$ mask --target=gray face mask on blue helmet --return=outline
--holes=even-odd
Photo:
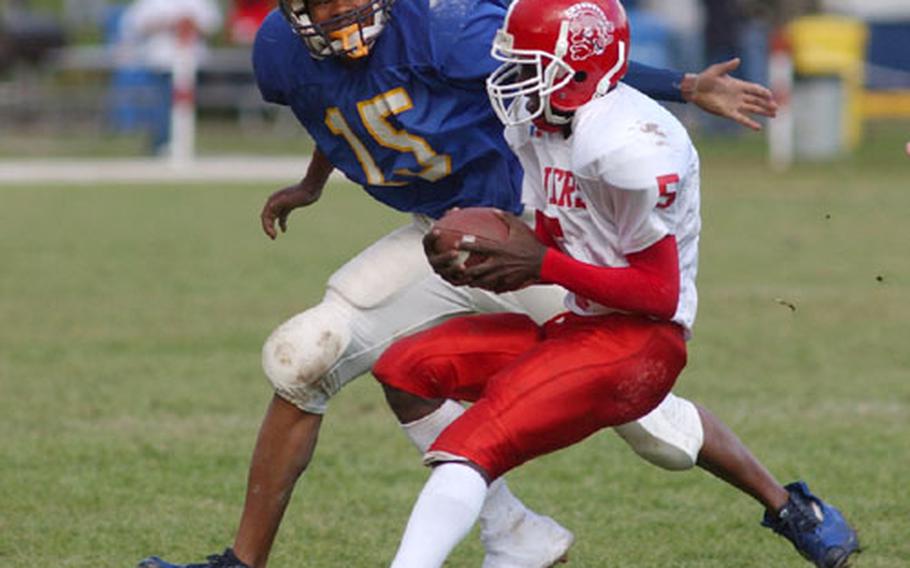
[[[339,57],[357,59],[368,55],[372,46],[385,25],[389,21],[391,8],[396,0],[374,0],[360,7],[348,11],[317,24],[312,22],[308,10],[308,0],[280,0],[280,7],[283,14],[294,30],[301,38],[314,58]]]

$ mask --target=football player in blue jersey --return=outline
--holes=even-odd
[[[273,332],[262,349],[263,370],[276,391],[262,423],[251,462],[245,503],[233,547],[192,568],[264,567],[295,483],[310,462],[328,400],[348,382],[368,371],[381,353],[395,339],[462,313],[511,311],[527,314],[540,323],[562,310],[563,291],[540,286],[504,294],[452,286],[434,275],[423,254],[422,240],[432,220],[454,206],[492,206],[521,215],[519,164],[502,137],[502,128],[486,97],[485,78],[498,64],[489,54],[493,36],[506,16],[505,0],[283,0],[259,30],[253,55],[256,78],[265,100],[290,107],[317,145],[303,180],[270,196],[260,215],[264,232],[273,239],[286,228],[290,211],[316,203],[331,172],[337,169],[379,201],[395,209],[413,214],[413,222],[382,238],[344,265],[330,278],[323,301],[288,320]],[[771,511],[779,510],[789,497],[723,424],[695,404],[670,394],[650,415],[614,430],[643,458],[665,469],[678,470],[700,465],[751,494]],[[481,536],[486,550],[483,568],[543,567],[565,557],[573,535],[553,520],[528,510],[500,480],[492,485],[481,515]],[[704,109],[757,129],[753,115],[773,116],[776,107],[768,90],[727,75],[739,64],[735,59],[691,76],[632,64],[625,81],[657,99],[692,102]],[[390,400],[407,436],[421,452],[464,410],[454,401],[426,405]],[[154,556],[140,562],[140,568],[175,568]]]

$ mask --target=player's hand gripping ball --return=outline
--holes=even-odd
[[[438,231],[438,237],[435,242],[435,252],[440,253],[458,249],[458,243],[463,242],[481,242],[485,241],[500,242],[507,240],[510,232],[509,226],[502,218],[497,215],[498,209],[486,207],[473,207],[469,208],[451,210],[433,224],[432,230]],[[484,261],[486,256],[466,251],[459,251],[457,262],[464,267],[471,267]]]

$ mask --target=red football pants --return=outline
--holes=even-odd
[[[476,402],[458,419],[446,428],[432,445],[428,455],[443,460],[453,455],[481,466],[490,481],[530,459],[572,445],[600,429],[633,421],[653,410],[669,392],[686,363],[686,348],[682,329],[675,324],[622,314],[586,317],[565,313],[540,326],[520,314],[492,314],[462,317],[398,341],[385,351],[372,371],[383,384],[429,399],[448,398]]]

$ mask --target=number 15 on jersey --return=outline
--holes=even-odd
[[[398,87],[367,100],[357,103],[358,112],[364,126],[376,143],[384,147],[403,153],[412,154],[421,168],[418,172],[408,169],[396,169],[393,174],[408,177],[417,177],[430,181],[438,181],[451,173],[451,159],[449,155],[436,153],[425,139],[394,127],[387,119],[391,115],[397,115],[413,108],[413,102],[404,88]],[[331,107],[326,110],[325,122],[332,133],[343,138],[351,148],[364,171],[368,184],[383,186],[406,186],[408,181],[396,181],[387,179],[366,147],[351,128],[338,107]]]

